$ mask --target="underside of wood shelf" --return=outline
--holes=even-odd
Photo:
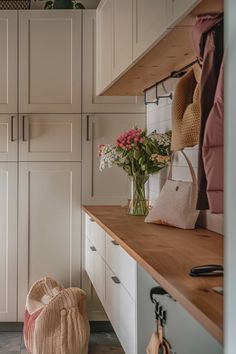
[[[101,94],[105,96],[143,95],[143,91],[170,74],[172,71],[176,71],[193,61],[196,57],[193,46],[191,37],[192,27],[194,25],[197,15],[207,13],[223,12],[224,6],[224,0],[203,0],[198,6],[179,23],[174,28],[170,28],[166,36],[153,46],[151,50],[140,59],[134,63],[132,65],[128,70],[119,77]]]

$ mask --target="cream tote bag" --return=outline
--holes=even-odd
[[[168,175],[167,179],[160,193],[156,202],[153,207],[150,211],[145,220],[146,223],[153,223],[167,225],[176,227],[184,229],[194,229],[197,218],[198,218],[199,212],[196,208],[198,187],[197,183],[197,179],[194,170],[190,161],[184,152],[181,149],[181,152],[185,158],[188,164],[192,178],[192,182],[184,181],[172,180],[172,174],[173,162],[176,152],[173,152]]]

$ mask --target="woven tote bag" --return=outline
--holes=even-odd
[[[167,179],[160,193],[156,202],[153,207],[150,211],[145,220],[145,222],[149,223],[153,223],[167,225],[176,227],[184,229],[194,229],[197,218],[198,218],[199,212],[196,208],[197,196],[198,191],[197,180],[194,170],[190,161],[186,155],[183,151],[181,151],[187,162],[189,167],[192,178],[192,182],[185,181],[181,181],[173,180],[172,177],[173,160],[174,160],[175,153],[172,154],[171,162]]]
[[[26,348],[30,354],[88,354],[89,326],[86,311],[86,295],[84,291],[78,288],[70,288],[66,289],[54,280],[50,278],[43,278],[34,284],[31,288],[27,297],[24,324],[24,339]]]

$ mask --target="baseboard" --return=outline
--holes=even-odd
[[[91,333],[105,332],[108,333],[114,332],[114,330],[110,322],[108,321],[90,321],[90,329]],[[21,322],[1,322],[0,325],[0,332],[22,332],[23,328],[23,323]]]
[[[0,332],[22,332],[23,328],[23,323],[21,322],[1,322],[0,325]]]
[[[90,321],[90,329],[91,333],[105,332],[109,333],[114,332],[114,330],[110,322],[108,321]]]

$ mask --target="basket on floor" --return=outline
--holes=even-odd
[[[24,339],[26,348],[30,354],[88,354],[89,326],[86,311],[86,293],[82,290],[78,288],[70,288],[66,289],[54,280],[50,278],[43,278],[34,284],[31,288],[27,297],[24,322]]]

